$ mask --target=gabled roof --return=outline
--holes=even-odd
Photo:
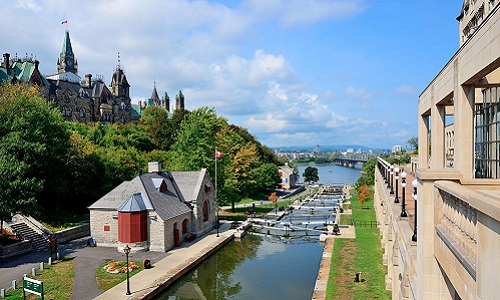
[[[204,178],[207,171],[205,168],[200,171],[172,172],[145,173],[139,175],[130,181],[125,181],[100,199],[87,208],[92,209],[102,210],[135,209],[141,209],[141,200],[147,210],[149,202],[151,207],[164,221],[192,211],[189,202],[196,199],[204,183]],[[162,182],[166,183],[167,189],[161,193],[156,187]],[[142,196],[133,196],[138,194]]]
[[[174,179],[182,193],[184,195],[185,201],[192,201],[197,199],[200,191],[200,188],[204,182],[203,181],[208,170],[203,168],[199,171],[181,171],[171,172]]]

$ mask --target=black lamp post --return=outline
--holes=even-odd
[[[414,189],[414,191],[412,195],[414,199],[415,203],[415,207],[414,222],[414,233],[412,237],[412,241],[417,242],[417,179],[415,179],[412,181],[412,185]]]
[[[391,182],[390,186],[391,190],[390,189],[390,194],[394,194],[393,185],[393,178],[394,170],[394,166],[393,163],[390,167],[390,182]]]
[[[396,188],[395,195],[396,193],[394,203],[398,203],[400,202],[398,196],[398,187],[399,171],[399,167],[396,166],[394,169],[395,175],[395,182],[396,180],[395,185]]]
[[[387,187],[389,187],[389,178],[390,168],[388,164],[386,164],[385,167],[386,174],[385,179],[386,183],[388,183]]]
[[[406,179],[407,175],[405,171],[403,170],[401,174],[402,182],[401,181],[402,191],[402,208],[401,217],[407,217],[407,213],[405,207],[405,195]]]
[[[129,274],[129,262],[128,257],[131,250],[131,249],[127,244],[126,246],[123,250],[126,255],[126,261],[127,279],[127,290],[126,295],[131,295],[130,289]]]

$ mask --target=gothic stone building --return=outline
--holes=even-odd
[[[215,193],[207,170],[170,172],[161,170],[161,163],[153,162],[149,164],[149,173],[141,174],[129,181],[125,181],[93,204],[89,206],[91,234],[99,246],[123,248],[127,244],[131,246],[133,251],[167,251],[172,248],[180,246],[182,242],[192,237],[202,236],[214,228],[216,222],[215,213],[216,209],[215,200]]]
[[[108,88],[101,77],[94,78],[89,74],[85,75],[85,81],[78,74],[78,62],[73,52],[68,30],[66,31],[61,52],[57,62],[57,73],[46,77],[40,74],[37,61],[27,57],[22,59],[15,58],[11,59],[8,53],[4,54],[4,60],[0,69],[0,84],[22,82],[39,85],[42,94],[57,106],[66,120],[76,122],[126,123],[140,118],[139,114],[132,109],[129,93],[130,86],[123,69],[119,62],[112,76],[111,84]]]

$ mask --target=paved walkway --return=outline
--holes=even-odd
[[[99,299],[141,299],[146,294],[161,286],[163,288],[179,277],[181,272],[187,272],[187,268],[192,262],[203,258],[204,253],[211,253],[210,249],[216,249],[220,243],[232,239],[233,230],[229,230],[230,223],[221,224],[219,238],[214,230],[202,238],[189,243],[184,243],[181,247],[165,252],[156,252],[150,251],[129,254],[129,260],[141,262],[146,258],[151,260],[153,268],[138,273],[130,279],[130,287],[132,295],[126,297],[126,281],[107,291],[100,290],[97,285],[95,273],[98,266],[110,260],[124,260],[126,256],[115,248],[105,247],[86,247],[86,238],[75,240],[68,243],[58,245],[60,256],[74,257],[75,267],[75,281],[71,298],[76,300]],[[3,261],[0,266],[0,288],[9,289],[13,280],[21,282],[23,274],[31,274],[32,267],[39,268],[40,262],[47,262],[50,255],[49,251],[39,251],[12,258],[7,261]]]

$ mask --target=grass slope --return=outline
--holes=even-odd
[[[378,228],[362,227],[356,226],[356,239],[336,239],[334,245],[332,256],[330,273],[326,295],[326,299],[391,299],[391,293],[385,289],[385,280],[386,268],[382,262],[383,251],[380,245],[380,237]],[[375,212],[373,208],[373,200],[369,199],[364,203],[364,208],[359,205],[357,199],[357,194],[351,198],[353,212],[352,219],[369,221],[376,220]],[[355,282],[355,278],[356,272],[362,272],[362,282]]]

